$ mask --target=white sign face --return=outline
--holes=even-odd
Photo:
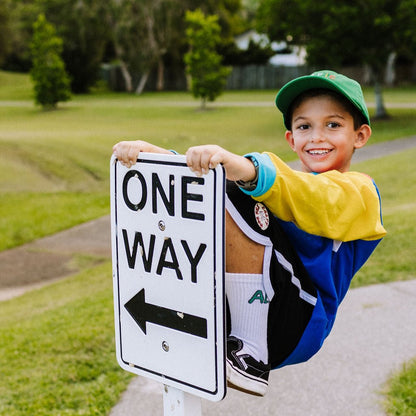
[[[224,172],[221,166],[198,178],[186,165],[184,156],[140,153],[137,163],[128,169],[113,157],[111,161],[111,200],[114,300],[117,359],[121,367],[128,371],[151,378],[189,393],[217,402],[225,396],[224,275]]]

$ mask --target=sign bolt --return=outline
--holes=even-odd
[[[169,350],[169,344],[165,341],[163,341],[162,344],[162,349],[166,352],[170,351]]]
[[[158,222],[158,226],[161,231],[164,231],[166,228],[166,226],[163,220],[161,220]]]

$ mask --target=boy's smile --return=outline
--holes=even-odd
[[[315,172],[319,173],[331,170],[337,170],[341,172],[348,171],[353,153],[355,149],[364,146],[371,134],[371,128],[365,124],[355,130],[352,116],[337,99],[328,95],[318,95],[320,96],[306,98],[293,110],[292,119],[292,130],[286,132],[286,140],[299,157],[305,172]]]

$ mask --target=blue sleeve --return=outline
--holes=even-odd
[[[248,191],[240,188],[243,192],[254,197],[258,197],[266,193],[272,186],[275,180],[276,176],[276,169],[273,163],[267,154],[262,154],[255,152],[244,155],[249,158],[257,162],[259,168],[258,173],[258,180],[256,188],[252,191]]]

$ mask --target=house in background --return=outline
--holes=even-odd
[[[270,41],[267,35],[258,33],[254,30],[250,30],[235,37],[235,43],[240,50],[247,50],[249,46],[250,42],[252,42],[264,48],[265,47],[270,46],[275,53],[269,60],[269,64],[276,66],[291,66],[289,67],[304,66],[306,63],[306,51],[304,47],[294,46],[289,47],[285,41],[277,42],[270,42]]]
[[[243,50],[247,50],[251,42],[263,48],[270,46],[271,50],[274,52],[266,64],[250,64],[237,66],[233,66],[231,74],[227,78],[226,89],[235,90],[260,89],[274,89],[279,88],[287,82],[294,78],[308,74],[308,69],[306,63],[306,51],[304,47],[289,47],[286,42],[270,42],[266,34],[260,34],[253,29],[235,37],[235,42],[238,49]]]

